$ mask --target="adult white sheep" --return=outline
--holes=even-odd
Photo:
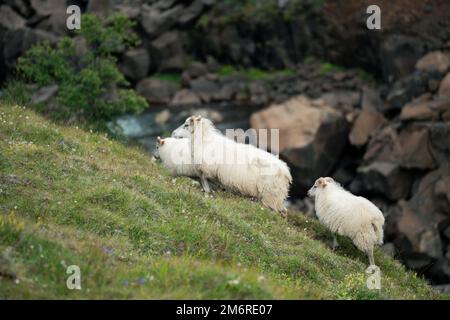
[[[248,144],[238,143],[228,138],[215,128],[211,121],[200,116],[192,116],[187,118],[183,127],[191,134],[191,151],[195,165],[200,175],[201,182],[205,192],[209,192],[208,179],[217,180],[223,185],[238,192],[259,199],[265,206],[279,212],[285,217],[286,210],[284,202],[288,195],[289,188],[292,178],[288,166],[276,156],[272,154]]]
[[[346,190],[342,187],[330,177],[321,177],[315,181],[314,185],[308,192],[309,195],[315,198],[315,210],[319,221],[332,231],[334,239],[333,247],[337,245],[335,233],[351,238],[356,247],[367,254],[370,266],[375,265],[373,254],[374,246],[383,244],[383,227],[385,219],[381,211],[371,202],[364,197],[356,196]]]
[[[184,138],[177,139],[175,138],[168,138],[162,139],[159,137],[157,137],[157,155],[161,160],[164,167],[173,175],[177,176],[200,177],[191,159],[190,139]]]

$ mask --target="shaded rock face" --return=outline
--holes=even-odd
[[[345,146],[348,132],[348,125],[342,113],[335,110],[321,101],[308,99],[302,95],[291,99],[280,105],[273,105],[266,109],[251,115],[250,122],[253,129],[279,129],[279,151],[281,156],[290,166],[297,183],[296,188],[299,193],[304,195],[305,191],[312,185],[317,177],[325,175],[331,171]],[[268,138],[268,145],[271,149],[271,138]]]
[[[143,80],[138,83],[136,89],[138,93],[147,99],[150,104],[167,104],[170,102],[176,91],[176,86],[166,81],[149,78]]]

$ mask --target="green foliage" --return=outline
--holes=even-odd
[[[0,104],[0,257],[7,257],[8,265],[3,270],[16,277],[0,277],[0,299],[34,298],[85,299],[309,299],[435,299],[448,297],[436,292],[422,279],[407,271],[397,261],[384,257],[380,250],[376,250],[375,258],[382,271],[381,290],[370,290],[365,287],[367,259],[347,238],[339,239],[341,246],[334,252],[330,247],[332,235],[316,220],[291,210],[287,220],[247,198],[218,190],[212,198],[205,198],[199,187],[189,178],[174,178],[143,151],[121,144],[98,133],[89,133],[75,127],[57,125],[22,107]],[[66,267],[73,264],[81,267],[82,290],[68,290],[65,285],[67,277]]]
[[[169,82],[173,84],[178,87],[182,86],[181,85],[181,75],[178,73],[156,73],[152,75],[152,78],[160,80]]]
[[[291,69],[285,69],[270,71],[259,69],[257,68],[239,69],[231,65],[223,65],[217,72],[218,75],[223,76],[237,75],[241,75],[245,77],[250,81],[263,80],[269,80],[279,76],[291,76],[295,75],[295,71]]]
[[[19,58],[17,67],[19,76],[26,82],[30,82],[42,86],[54,84],[59,85],[56,97],[57,108],[52,110],[52,117],[65,120],[75,117],[90,122],[100,122],[127,112],[141,112],[147,104],[144,98],[137,96],[133,91],[126,88],[129,84],[116,66],[116,61],[114,54],[135,45],[137,40],[136,35],[129,31],[134,24],[123,15],[114,15],[104,20],[88,14],[82,16],[82,27],[79,31],[79,36],[87,42],[88,51],[82,55],[77,52],[73,38],[65,37],[54,47],[47,43],[38,43]],[[24,85],[16,85],[7,90],[7,97],[11,96]],[[18,103],[24,103],[22,98]]]

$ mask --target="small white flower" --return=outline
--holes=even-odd
[[[228,284],[231,285],[238,285],[240,282],[240,280],[241,279],[238,278],[228,281]]]

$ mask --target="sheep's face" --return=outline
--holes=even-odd
[[[171,137],[178,139],[183,138],[190,138],[191,133],[185,128],[185,124],[183,124],[177,128],[172,132]]]
[[[322,177],[318,179],[317,179],[314,184],[308,191],[308,196],[313,197],[315,197],[316,194],[322,190],[324,190],[330,183],[334,183],[334,180],[330,177]]]
[[[161,147],[165,144],[165,140],[161,138],[158,135],[156,143],[156,149],[154,153],[154,157],[157,159],[160,159],[160,155],[159,151]]]
[[[193,134],[196,129],[196,127],[198,127],[202,120],[202,118],[199,114],[199,116],[192,116],[188,117],[182,127],[183,130],[185,130],[191,134]]]

